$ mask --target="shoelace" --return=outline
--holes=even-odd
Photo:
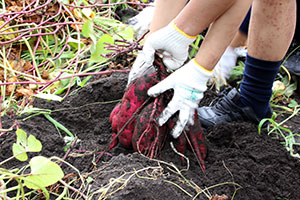
[[[235,118],[235,114],[232,113],[236,113],[236,112],[235,108],[234,110],[232,109],[236,107],[234,106],[232,106],[232,100],[227,97],[228,93],[233,89],[229,87],[225,89],[219,94],[218,100],[214,106],[214,108],[216,115],[219,115],[228,114],[233,117]]]
[[[209,106],[215,106],[213,105],[220,103],[218,102],[222,101],[223,97],[225,97],[229,92],[232,88],[230,87],[228,87],[226,88],[219,93],[217,98],[213,99],[211,103],[210,102]]]

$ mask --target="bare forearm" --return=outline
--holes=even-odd
[[[237,1],[229,8],[219,17],[213,22],[196,56],[196,61],[208,70],[212,70],[224,52],[225,50],[232,40],[247,12],[249,8],[252,1],[250,0],[244,0],[240,1]]]
[[[153,32],[169,24],[180,12],[185,6],[187,2],[187,0],[156,0],[155,7],[155,11],[153,19],[150,25],[150,31]]]

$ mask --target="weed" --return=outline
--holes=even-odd
[[[13,191],[16,191],[16,199],[25,199],[29,196],[36,192],[42,191],[46,198],[49,199],[49,193],[45,187],[52,185],[63,178],[64,174],[62,170],[59,165],[52,161],[48,158],[41,156],[36,156],[30,159],[29,164],[24,166],[20,169],[10,169],[0,168],[0,181],[1,185],[0,192],[0,197],[6,199],[11,199],[7,194]],[[13,153],[13,156],[1,162],[0,165],[1,166],[15,158],[23,162],[29,159],[28,158],[27,153],[32,152],[40,152],[42,148],[42,143],[32,135],[27,136],[26,132],[20,129],[16,130],[17,141],[13,145],[12,149]],[[17,183],[17,185],[13,186],[10,184],[14,179]],[[29,192],[25,193],[24,187],[31,189]],[[26,173],[26,169],[30,166],[30,173]]]
[[[79,0],[81,1],[68,1],[62,0],[48,1],[44,2],[38,1],[30,2],[24,2],[20,5],[15,6],[23,12],[20,12],[13,9],[9,12],[0,12],[0,36],[1,40],[0,44],[2,47],[0,51],[0,85],[2,101],[1,105],[2,115],[13,113],[18,115],[24,108],[32,103],[32,96],[39,98],[61,101],[68,95],[71,87],[76,86],[82,87],[92,76],[99,73],[111,63],[111,58],[115,56],[116,49],[110,49],[105,47],[108,45],[124,46],[122,42],[127,42],[132,43],[134,39],[133,30],[121,22],[111,17],[111,13],[117,8],[124,9],[130,5],[135,6],[140,6],[143,4],[120,0],[105,1],[101,4],[91,1]],[[1,1],[2,10],[10,9],[15,5],[7,1]],[[41,11],[43,14],[46,9],[46,16],[40,16]],[[82,80],[78,76],[88,76]],[[63,97],[59,97],[62,93],[66,93]],[[30,9],[32,5],[35,2],[34,8]],[[18,20],[23,20],[20,24]]]
[[[292,114],[286,119],[278,124],[275,120],[277,116],[276,114],[273,114],[272,118],[267,118],[260,121],[258,128],[259,133],[261,134],[262,129],[263,125],[267,122],[271,123],[269,125],[268,123],[267,129],[268,133],[266,134],[270,135],[272,134],[278,137],[278,138],[282,138],[284,140],[283,143],[287,151],[290,152],[290,155],[297,158],[300,158],[300,155],[294,151],[294,146],[299,146],[300,144],[300,143],[296,142],[296,137],[300,137],[300,134],[294,133],[289,129],[284,127],[283,128],[283,124],[293,117],[298,114],[300,110],[299,106],[294,109]]]

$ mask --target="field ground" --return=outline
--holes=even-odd
[[[186,155],[189,159],[189,170],[184,170],[187,166],[182,164],[180,158],[167,143],[158,161],[151,160],[118,146],[111,151],[107,151],[96,165],[99,154],[106,149],[112,133],[109,121],[109,115],[117,100],[121,99],[125,88],[127,77],[127,73],[116,73],[108,77],[92,81],[83,88],[71,95],[61,103],[36,99],[34,106],[39,108],[52,109],[51,117],[62,124],[79,138],[77,143],[73,145],[70,152],[66,153],[64,149],[65,144],[54,125],[42,115],[33,116],[24,121],[25,116],[17,119],[16,121],[20,128],[31,134],[35,135],[44,145],[41,154],[47,157],[56,156],[64,159],[78,169],[83,177],[92,177],[91,181],[86,188],[81,188],[82,193],[95,199],[107,195],[107,199],[186,199],[192,199],[199,191],[206,189],[209,195],[218,194],[225,194],[230,198],[234,195],[234,199],[300,199],[299,187],[300,183],[300,161],[290,156],[279,139],[269,136],[265,133],[259,134],[256,125],[246,122],[225,123],[205,131],[209,144],[209,153],[206,162],[206,170],[204,174],[196,161],[194,155],[189,151]],[[11,154],[11,147],[15,139],[15,134],[10,132],[0,138],[0,160],[7,158]],[[295,132],[299,131],[300,116],[298,115],[287,122],[286,126]],[[66,182],[71,177],[78,176],[75,170],[63,164]],[[212,92],[207,92],[201,104],[206,104],[216,95]],[[4,117],[2,121],[3,125],[9,127],[15,120]],[[10,161],[5,167],[15,167],[21,164],[16,161]],[[82,186],[80,180],[72,185],[79,187]],[[76,196],[79,192],[74,192],[74,198],[84,199],[84,197]],[[205,195],[201,192],[198,199],[205,199]],[[299,96],[295,96],[297,102],[300,103]],[[61,135],[66,135],[62,130]],[[190,186],[185,180],[189,180]],[[89,195],[86,194],[89,187]],[[281,118],[285,118],[284,114]]]

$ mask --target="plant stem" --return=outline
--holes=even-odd
[[[57,81],[65,79],[69,79],[75,77],[85,76],[94,75],[108,75],[114,73],[126,73],[130,71],[130,69],[125,69],[127,70],[109,70],[98,72],[89,72],[77,74],[72,74],[74,75],[67,76],[60,78],[55,79],[47,82],[40,82],[28,81],[12,82],[0,83],[0,86],[5,85],[22,84],[28,84],[45,85],[49,85]]]
[[[29,51],[32,59],[33,65],[35,69],[35,71],[39,79],[42,80],[42,78],[39,72],[39,68],[38,70],[37,66],[34,54],[33,53],[29,43],[24,37],[23,40],[28,48]]]
[[[71,186],[64,182],[65,181],[60,180],[59,182],[63,184],[63,185],[67,187],[71,190],[77,193],[85,199],[87,199],[87,196],[81,192],[77,189]]]
[[[291,115],[281,122],[277,124],[279,125],[277,126],[281,126],[286,122],[296,115],[297,115],[300,110],[300,108],[296,109],[295,109]],[[272,129],[268,134],[270,134],[277,129],[276,127]]]

